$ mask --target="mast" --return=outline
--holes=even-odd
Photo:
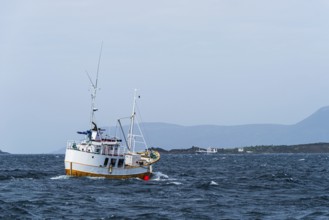
[[[93,129],[93,125],[95,113],[95,112],[99,109],[95,108],[95,104],[96,96],[98,88],[98,82],[99,70],[101,58],[103,45],[103,42],[102,42],[99,56],[97,68],[96,77],[95,83],[94,84],[88,72],[86,72],[91,84],[91,110],[90,123],[91,129]]]
[[[91,129],[93,129],[94,115],[95,111],[97,111],[97,109],[95,107],[95,101],[96,97],[97,87],[94,87],[96,86],[92,83],[91,99],[91,110],[90,123]]]
[[[131,122],[128,134],[128,149],[133,151],[134,152],[133,140],[134,138],[133,134],[135,119],[136,112],[135,112],[137,96],[137,89],[135,89],[134,96],[133,105],[132,114],[130,118],[131,118]]]

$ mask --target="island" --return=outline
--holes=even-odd
[[[3,152],[5,151],[0,150],[0,155],[10,154],[7,152]]]
[[[211,147],[217,149],[217,152],[214,154],[259,154],[282,153],[329,153],[329,143],[309,143],[311,144],[288,145],[268,145],[250,146],[235,148],[221,148]],[[160,148],[153,148],[155,147],[149,148],[157,151],[161,154],[196,154],[200,149],[205,151],[208,149],[203,147],[192,146],[191,148],[183,149],[175,149],[167,150]]]

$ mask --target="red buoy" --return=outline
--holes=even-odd
[[[143,180],[147,181],[151,178],[147,175],[143,177]]]

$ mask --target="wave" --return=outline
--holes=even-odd
[[[72,178],[74,178],[73,176],[65,175],[60,175],[58,176],[52,177],[49,179],[54,180],[64,180]],[[93,180],[102,180],[107,178],[103,177],[97,177],[85,176],[87,177],[83,177],[85,178]]]
[[[167,184],[178,185],[182,185],[182,183],[180,182],[170,182]]]
[[[213,181],[212,181],[208,184],[211,185],[219,185],[217,182]]]
[[[152,178],[149,180],[155,181],[168,180],[169,178],[169,176],[160,172],[154,172]]]
[[[72,176],[64,175],[60,175],[58,176],[52,177],[49,179],[53,180],[57,180],[70,179],[71,177]]]
[[[38,179],[43,178],[49,175],[51,175],[47,172],[37,170],[29,169],[3,169],[1,170],[0,171],[0,182],[1,180],[20,179]]]
[[[103,180],[107,178],[103,177],[95,177],[87,176],[86,178],[94,180]]]

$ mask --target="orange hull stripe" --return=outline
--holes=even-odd
[[[97,174],[80,171],[74,170],[72,170],[72,175],[70,169],[66,169],[66,175],[73,176],[79,176],[84,177],[82,176],[99,177],[103,177],[113,179],[120,179],[137,178],[135,177],[143,179],[145,176],[149,176],[152,174],[149,172],[139,174],[125,175],[111,175]]]

